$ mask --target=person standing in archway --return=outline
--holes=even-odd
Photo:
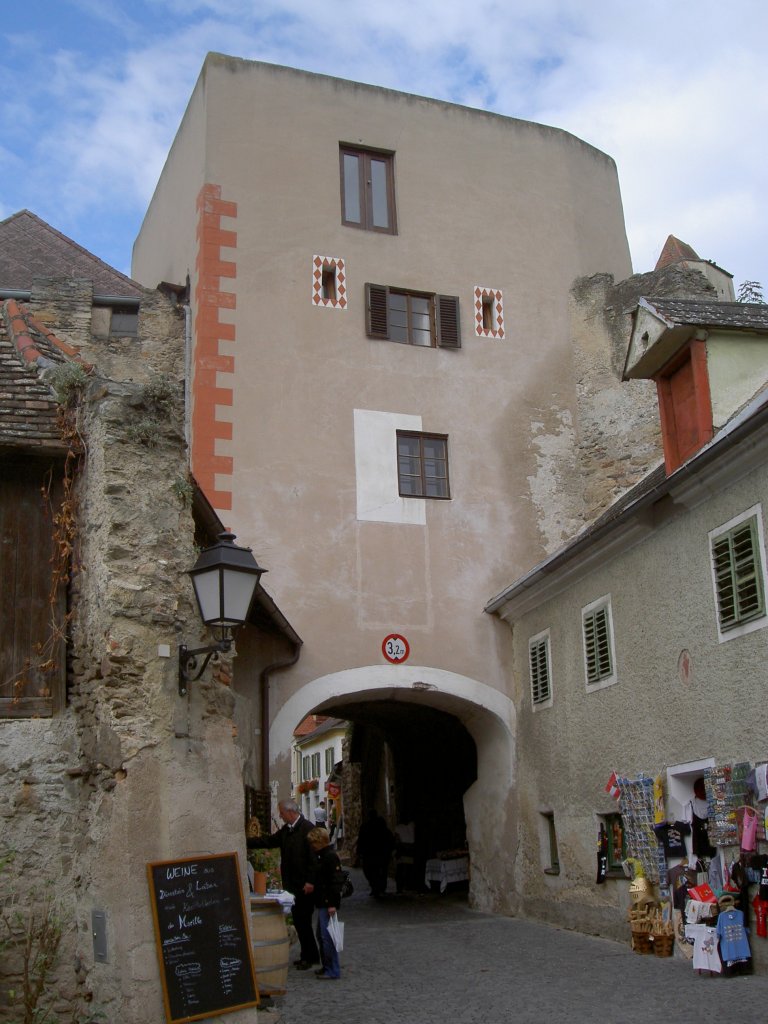
[[[306,836],[315,826],[302,815],[295,801],[287,798],[278,804],[279,815],[284,824],[278,831],[269,836],[249,837],[247,841],[248,848],[279,848],[281,859],[280,865],[283,888],[294,895],[292,916],[300,944],[300,957],[293,965],[301,970],[305,970],[320,962],[320,957],[312,926],[314,907],[315,856]]]
[[[357,843],[357,855],[362,865],[363,872],[371,888],[371,895],[378,898],[386,892],[388,880],[388,867],[394,843],[394,838],[385,821],[375,810],[371,810],[367,819],[360,828]]]

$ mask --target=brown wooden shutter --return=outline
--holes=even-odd
[[[388,287],[379,285],[366,283],[365,287],[366,293],[366,329],[369,337],[388,339],[389,335],[388,326]]]
[[[53,608],[49,605],[52,575],[51,565],[53,534],[50,510],[42,492],[47,486],[51,465],[44,460],[29,459],[25,464],[9,460],[0,467],[0,646],[0,717],[48,716],[62,705],[65,674],[63,632],[65,605],[63,587]],[[55,511],[61,502],[60,467],[54,463],[50,500]],[[57,622],[63,633],[51,644],[51,620]],[[38,666],[49,657],[56,665],[49,671],[42,671]]]
[[[435,301],[437,340],[439,347],[457,349],[461,348],[459,298],[455,296],[435,295]]]

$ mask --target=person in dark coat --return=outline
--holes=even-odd
[[[378,898],[386,892],[388,880],[388,867],[394,844],[394,837],[383,819],[375,810],[371,810],[367,819],[360,827],[357,843],[357,855],[361,862],[364,875],[371,886],[371,895]]]
[[[318,980],[335,980],[340,978],[340,968],[338,952],[329,932],[330,919],[336,915],[342,897],[343,873],[338,855],[330,844],[330,836],[326,829],[316,826],[307,836],[315,857],[315,876],[314,903],[318,913],[317,936],[321,958],[322,968],[314,972]]]
[[[278,811],[284,824],[278,831],[269,836],[249,837],[247,841],[248,848],[279,848],[281,857],[280,865],[283,888],[294,895],[294,904],[292,910],[293,921],[300,944],[300,958],[293,963],[301,971],[321,962],[312,927],[314,904],[315,857],[307,839],[308,833],[315,827],[301,813],[295,800],[283,800],[278,805]]]

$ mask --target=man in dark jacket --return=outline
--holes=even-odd
[[[248,848],[279,848],[281,856],[281,873],[283,888],[294,895],[292,914],[301,949],[300,957],[294,964],[301,971],[321,962],[312,926],[314,906],[314,888],[315,866],[314,854],[307,840],[307,834],[314,828],[313,824],[303,817],[295,801],[285,800],[278,803],[278,810],[284,825],[271,836],[248,838],[247,842]]]

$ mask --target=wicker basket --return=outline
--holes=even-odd
[[[632,930],[632,948],[636,953],[643,954],[653,954],[653,945],[651,939],[650,933],[646,932]]]
[[[653,936],[653,953],[659,957],[672,957],[674,950],[674,935],[670,934],[657,934]]]

